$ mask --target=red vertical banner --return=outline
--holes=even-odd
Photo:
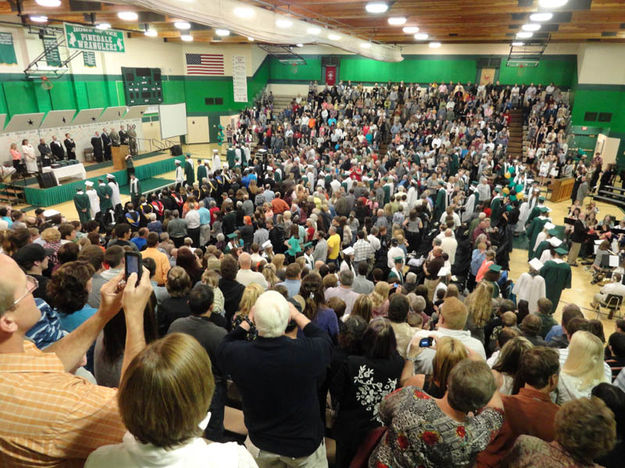
[[[331,86],[335,85],[336,81],[336,66],[326,66],[325,69],[325,76],[326,84],[330,86]]]

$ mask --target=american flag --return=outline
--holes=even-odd
[[[224,59],[223,54],[186,54],[187,75],[217,75],[224,76]]]

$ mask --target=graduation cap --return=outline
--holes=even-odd
[[[109,173],[110,174],[106,174],[106,178],[109,179],[115,179],[115,176]]]
[[[237,234],[234,232],[229,234],[226,236],[230,239],[233,239],[237,237]]]
[[[552,237],[548,242],[555,248],[558,248],[562,243],[562,241],[556,237]]]
[[[558,236],[558,231],[555,229],[550,229],[548,232],[549,235],[556,237]]]
[[[502,191],[501,187],[497,186],[494,190],[495,192],[499,193],[503,192]]]
[[[347,247],[342,251],[344,255],[353,255],[354,253],[354,248],[352,247]]]
[[[502,268],[501,266],[496,264],[492,264],[491,266],[490,264],[489,271],[490,271],[498,273],[501,272]]]
[[[306,249],[310,247],[312,247],[313,243],[314,242],[308,242],[303,245],[304,250],[305,249]]]
[[[439,185],[444,186],[445,184],[446,183],[442,180],[439,180],[438,183]]]
[[[548,222],[544,225],[544,229],[547,229],[549,231],[554,229],[555,227],[554,223]]]
[[[209,160],[205,159],[203,161],[204,164],[209,164]]]
[[[566,255],[568,252],[566,248],[562,247],[559,247],[555,249],[555,252],[560,255]]]
[[[89,180],[85,182],[85,185],[91,187],[95,184],[91,181]]]
[[[542,213],[546,213],[550,210],[545,206],[541,206],[543,207],[539,207],[540,212]]]
[[[529,264],[531,267],[532,268],[537,271],[540,271],[544,265],[539,259],[535,258],[531,260],[530,259]]]
[[[404,262],[404,258],[401,256],[397,257],[394,257],[393,259],[394,263],[402,263]]]
[[[266,240],[261,246],[264,249],[268,249],[266,248],[272,247],[272,244],[270,240]]]
[[[538,199],[540,202],[544,202],[545,201],[545,197],[543,196],[539,196],[539,199]]]
[[[451,273],[450,269],[446,267],[443,267],[439,269],[438,276],[441,277],[447,276]]]
[[[180,165],[180,161],[179,160],[175,160],[175,164],[178,165]]]

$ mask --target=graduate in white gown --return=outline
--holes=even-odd
[[[539,273],[542,263],[536,259],[532,259],[529,263],[530,265],[529,272],[523,273],[515,283],[512,292],[517,296],[517,303],[521,300],[526,300],[528,303],[530,313],[537,313],[538,311],[537,301],[541,298],[547,297],[546,296],[545,280]]]
[[[519,218],[517,223],[515,226],[515,233],[521,233],[525,232],[525,227],[526,223],[531,211],[529,201],[525,200],[520,206],[519,211]]]
[[[464,206],[464,210],[461,218],[463,223],[469,221],[473,216],[475,209],[475,203],[478,196],[477,192],[473,191],[467,198]]]
[[[218,150],[213,150],[213,159],[212,168],[210,168],[214,171],[222,169],[222,164],[220,155]]]

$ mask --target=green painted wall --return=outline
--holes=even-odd
[[[574,125],[587,125],[594,126],[598,125],[610,128],[612,132],[621,133],[625,133],[625,89],[618,89],[623,87],[609,87],[612,89],[602,89],[602,87],[596,87],[596,89],[590,89],[586,86],[581,86],[576,90],[575,99],[575,103],[573,108],[572,119]],[[588,121],[584,121],[585,112],[612,112],[612,121],[607,123]]]
[[[276,57],[269,57],[269,77],[274,81],[320,81],[322,78],[322,74],[321,57],[315,56],[307,56],[305,65],[282,64]]]
[[[475,81],[477,70],[477,62],[476,58],[458,59],[433,59],[406,57],[402,62],[383,62],[357,57],[348,57],[340,59],[339,78],[344,81],[383,82],[391,81],[396,82],[400,81],[426,83],[436,81],[460,81],[464,82]]]
[[[122,77],[114,75],[66,75],[52,82],[54,86],[49,90],[42,89],[40,80],[25,80],[21,74],[0,74],[0,113],[8,114],[7,123],[14,114],[41,112],[53,110],[78,109],[116,106],[125,105]],[[165,104],[186,102],[188,114],[203,115],[219,113],[227,113],[243,109],[249,103],[234,103],[232,78],[168,76],[163,79],[163,100]],[[269,76],[269,63],[266,59],[253,76],[248,78],[248,97],[251,101],[266,86]],[[209,106],[205,104],[205,97],[223,97],[223,104]]]
[[[543,57],[540,61],[537,67],[508,67],[506,58],[502,59],[501,66],[499,72],[499,81],[503,84],[529,84],[531,83],[547,85],[552,82],[561,87],[570,88],[576,84],[577,80],[577,61],[575,56],[567,56],[563,57]]]

